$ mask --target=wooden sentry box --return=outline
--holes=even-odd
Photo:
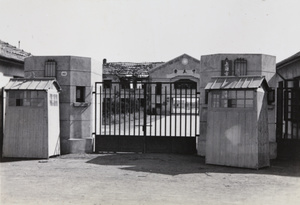
[[[60,138],[59,109],[59,95],[60,87],[55,79],[45,78],[37,78],[33,79],[11,79],[4,89],[6,93],[5,106],[5,119],[3,145],[3,157],[26,158],[48,158],[52,156],[60,154]]]
[[[269,152],[268,121],[268,117],[267,92],[269,88],[265,79],[261,76],[254,76],[232,77],[213,77],[211,82],[204,88],[208,91],[208,122],[206,142],[206,164],[212,164],[239,167],[256,169],[270,165]]]

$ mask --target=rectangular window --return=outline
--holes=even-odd
[[[47,77],[56,77],[56,69],[57,65],[56,61],[52,60],[49,60],[45,62],[45,71],[44,76]]]
[[[42,107],[44,104],[44,97],[43,92],[45,91],[9,91],[9,100],[8,105],[11,106],[19,106],[36,107]]]
[[[254,95],[254,91],[252,90],[234,90],[226,91],[228,90],[224,90],[222,91],[212,91],[212,102],[211,106],[215,108],[221,107],[224,108],[252,108],[254,105],[254,99],[253,101]]]
[[[112,80],[104,80],[103,83],[103,88],[106,89],[111,89]]]
[[[143,87],[142,86],[142,82],[141,81],[137,81],[137,85],[136,88],[138,89],[142,89]]]
[[[50,106],[58,106],[58,95],[56,94],[50,94]]]
[[[76,102],[85,102],[85,87],[83,86],[76,86]]]
[[[162,91],[162,83],[156,83],[155,92],[156,95],[161,95]]]
[[[247,60],[246,60],[242,58],[236,58],[238,59],[234,60],[234,75],[237,76],[243,76],[247,75]]]
[[[122,80],[121,83],[121,89],[129,89],[130,87],[130,83],[128,81],[124,80]]]

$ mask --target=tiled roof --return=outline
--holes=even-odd
[[[31,78],[29,79],[23,78],[15,79],[10,79],[9,83],[5,86],[5,90],[45,90],[52,89],[54,84],[58,91],[62,90],[61,89],[60,86],[54,78]]]
[[[21,61],[24,61],[25,58],[31,56],[31,54],[21,49],[19,49],[11,45],[10,44],[0,40],[0,56],[7,58],[13,59]]]
[[[140,63],[122,62],[113,62],[109,63],[105,63],[103,66],[103,74],[118,74],[123,75],[142,74],[147,73],[152,69],[158,66],[159,65],[163,64],[163,62],[148,62]]]
[[[260,87],[263,82],[267,83],[264,77],[265,76],[224,76],[220,77],[212,77],[211,81],[206,85],[205,89],[239,89],[256,88]]]

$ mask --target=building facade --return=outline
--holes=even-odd
[[[197,99],[197,91],[199,87],[200,71],[200,61],[186,54],[183,54],[163,64],[158,66],[149,72],[149,80],[152,84],[153,89],[153,93],[158,95],[156,99],[152,98],[151,108],[158,112],[157,110],[169,110],[172,112],[184,112],[187,110],[188,113],[197,113],[197,105],[199,101]],[[169,109],[171,105],[173,109]]]
[[[277,133],[278,153],[279,157],[288,158],[300,158],[300,93],[300,51],[292,56],[276,64],[277,79],[278,83],[277,96]]]
[[[90,58],[85,57],[67,56],[33,56],[25,59],[25,78],[48,77],[55,77],[62,90],[60,94],[60,128],[61,150],[62,154],[72,153],[89,152],[93,152],[93,136],[92,138],[94,116],[93,93],[95,82],[99,82],[102,81],[102,72],[101,63],[98,62]]]

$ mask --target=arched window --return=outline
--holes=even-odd
[[[45,63],[45,69],[44,76],[47,77],[56,77],[56,72],[57,64],[55,60],[47,60]]]

